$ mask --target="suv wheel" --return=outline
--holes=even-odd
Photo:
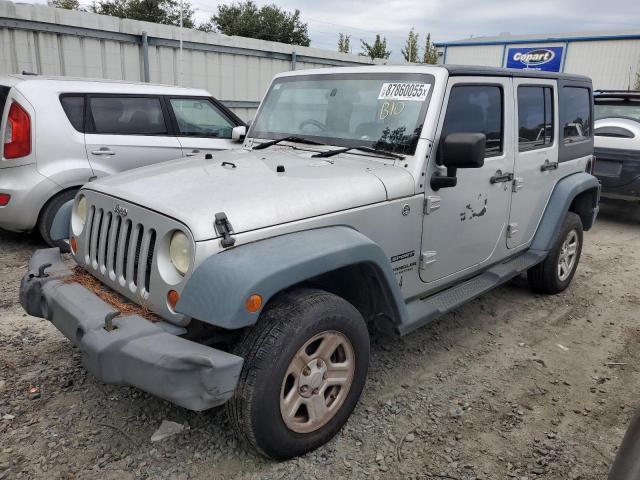
[[[79,189],[75,188],[60,193],[49,200],[42,209],[38,222],[38,230],[42,238],[46,244],[52,247],[59,247],[62,253],[68,253],[70,249],[68,242],[64,240],[52,241],[50,234],[51,227],[56,214],[61,207],[70,200],[73,200]]]
[[[566,289],[571,282],[578,265],[581,253],[583,238],[583,229],[581,220],[577,214],[569,211],[561,228],[556,236],[553,246],[546,259],[541,263],[528,270],[528,281],[533,289],[540,292],[550,294],[558,293]]]
[[[227,411],[236,433],[261,454],[279,460],[295,457],[315,449],[327,442],[336,434],[347,420],[356,405],[365,384],[369,358],[369,336],[364,319],[352,305],[340,297],[321,290],[302,289],[283,293],[269,304],[256,325],[249,330],[239,344],[236,353],[245,359],[234,397],[227,404]]]

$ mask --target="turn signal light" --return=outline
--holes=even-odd
[[[72,253],[75,254],[77,250],[77,242],[75,238],[76,237],[71,237],[70,240],[70,248]]]
[[[4,137],[4,151],[3,155],[5,159],[14,159],[24,157],[31,153],[31,122],[29,114],[16,102],[12,102],[11,106],[8,114]]]
[[[253,294],[247,299],[246,304],[246,308],[249,313],[254,313],[258,311],[261,307],[262,305],[262,297],[257,294]]]
[[[167,294],[167,302],[170,308],[175,311],[175,309],[180,297],[178,292],[174,290],[170,290]]]
[[[0,206],[5,206],[9,203],[11,196],[8,194],[6,194],[0,193]]]

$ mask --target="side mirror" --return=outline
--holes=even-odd
[[[448,168],[446,176],[440,175],[434,175],[431,179],[431,186],[435,191],[441,188],[454,187],[457,183],[457,178],[456,176],[458,168],[480,168],[484,165],[486,138],[485,134],[479,133],[451,133],[446,136],[441,145],[442,151],[442,165]]]
[[[241,126],[237,126],[232,129],[232,140],[236,142],[240,142],[243,141],[246,135],[247,131],[247,127],[243,125]]]

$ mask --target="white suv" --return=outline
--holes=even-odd
[[[30,231],[37,228],[46,242],[64,247],[60,242],[53,242],[49,235],[51,223],[61,205],[74,197],[80,186],[97,178],[163,161],[238,147],[245,131],[244,122],[204,90],[129,82],[45,77],[29,75],[0,76],[0,137],[2,141],[0,152],[0,227],[11,231]]]

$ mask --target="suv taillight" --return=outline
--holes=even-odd
[[[5,159],[14,159],[26,156],[31,153],[31,122],[29,114],[16,102],[13,102],[10,108],[5,129],[4,142],[4,151],[3,155]]]

